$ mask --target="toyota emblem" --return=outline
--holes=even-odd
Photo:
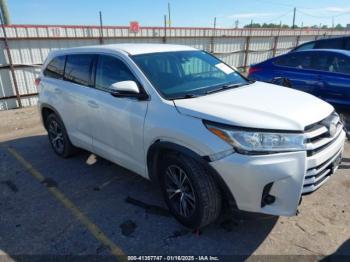
[[[331,137],[335,136],[337,129],[337,124],[333,122],[330,122],[328,129],[329,133]]]

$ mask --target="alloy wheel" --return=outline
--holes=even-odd
[[[56,152],[60,154],[63,153],[64,149],[64,140],[62,127],[60,125],[56,120],[51,120],[49,126],[48,130],[49,136],[50,141],[52,145]]]
[[[183,169],[176,165],[171,165],[166,169],[165,180],[166,191],[169,201],[175,210],[183,217],[190,217],[194,212],[196,208],[196,197],[191,182],[188,177],[186,173]]]

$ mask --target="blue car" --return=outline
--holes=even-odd
[[[309,50],[293,52],[288,53],[251,66],[249,70],[248,78],[254,80],[268,82],[293,88],[312,94],[336,106],[350,109],[350,51],[331,49],[320,49],[318,50]]]

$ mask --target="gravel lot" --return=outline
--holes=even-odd
[[[93,233],[104,236],[127,255],[238,255],[242,259],[260,257],[255,255],[313,255],[298,258],[307,258],[314,259],[333,254],[350,255],[350,142],[346,144],[344,160],[337,173],[319,190],[303,199],[298,216],[289,218],[261,216],[239,212],[232,218],[223,217],[215,224],[195,233],[186,230],[169,215],[157,190],[146,180],[114,164],[83,151],[73,158],[61,159],[54,154],[50,147],[36,108],[26,108],[18,110],[4,111],[0,112],[0,252],[7,255],[8,260],[15,259],[19,255],[105,255],[107,259],[111,253],[109,248],[105,246],[106,241],[104,237],[96,238]],[[25,166],[13,156],[13,148],[29,166]],[[73,204],[74,209],[56,195],[58,191]],[[79,214],[83,214],[85,219],[79,218]],[[37,180],[33,174],[37,174]]]

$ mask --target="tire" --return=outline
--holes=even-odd
[[[218,217],[221,211],[221,207],[222,201],[220,191],[213,178],[208,172],[205,167],[193,159],[179,154],[168,154],[162,159],[160,168],[159,169],[159,179],[163,195],[166,203],[170,211],[180,223],[189,228],[196,229],[201,228],[214,222]]]
[[[45,122],[47,128],[49,141],[52,148],[56,154],[64,158],[70,157],[71,156],[76,152],[76,148],[72,145],[67,134],[66,129],[62,121],[56,114],[52,113],[47,117],[47,118]]]

